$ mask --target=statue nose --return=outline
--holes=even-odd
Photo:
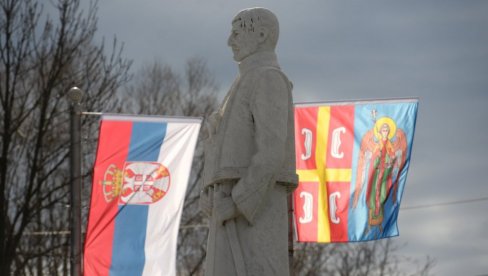
[[[232,45],[232,40],[231,42],[232,38],[232,34],[231,36],[230,34],[227,40],[227,45],[231,47]]]

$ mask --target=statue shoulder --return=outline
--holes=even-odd
[[[267,84],[274,83],[278,85],[283,84],[287,86],[290,91],[293,87],[293,85],[284,72],[279,68],[271,66],[262,66],[264,67],[259,67],[252,71],[248,76],[247,80],[257,84],[263,82]]]

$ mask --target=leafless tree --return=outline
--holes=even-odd
[[[374,276],[395,275],[399,276],[408,275],[430,275],[430,271],[435,264],[434,260],[427,256],[425,260],[418,260],[410,259],[398,254],[399,246],[391,239],[385,239],[376,241],[353,243],[340,243],[330,244],[304,243],[296,244],[296,247],[293,270],[295,275],[326,275],[349,276]]]
[[[136,74],[130,85],[127,86],[125,95],[122,100],[123,111],[138,114],[181,116],[198,116],[202,117],[208,114],[214,110],[216,106],[216,93],[218,88],[214,79],[203,58],[190,58],[186,63],[184,75],[175,72],[170,66],[159,61],[153,63],[142,67]]]
[[[33,0],[0,0],[0,275],[65,275],[67,264],[67,242],[70,238],[63,231],[68,229],[69,214],[68,201],[69,197],[67,161],[69,148],[68,125],[68,106],[65,95],[70,87],[76,85],[86,91],[84,102],[86,109],[99,110],[111,110],[110,103],[116,89],[125,82],[130,63],[121,57],[121,48],[115,40],[109,52],[102,41],[98,46],[94,42],[97,21],[96,14],[97,4],[93,1],[85,11],[80,10],[80,0],[37,1]],[[84,119],[83,126],[92,124],[93,120]]]

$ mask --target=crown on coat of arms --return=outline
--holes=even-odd
[[[110,202],[119,197],[121,193],[122,186],[124,179],[124,172],[113,164],[112,164],[106,169],[103,179],[99,182],[102,186],[103,195],[106,201]]]

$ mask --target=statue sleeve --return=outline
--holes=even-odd
[[[288,121],[288,111],[291,104],[290,89],[287,79],[277,70],[269,69],[264,72],[256,72],[257,79],[250,98],[250,111],[252,115],[254,126],[254,136],[256,147],[256,151],[251,160],[250,165],[246,173],[238,182],[234,187],[232,191],[232,197],[236,205],[239,212],[252,224],[255,216],[261,206],[264,200],[273,200],[272,197],[267,197],[275,182],[275,176],[281,168],[284,161],[287,135]]]

